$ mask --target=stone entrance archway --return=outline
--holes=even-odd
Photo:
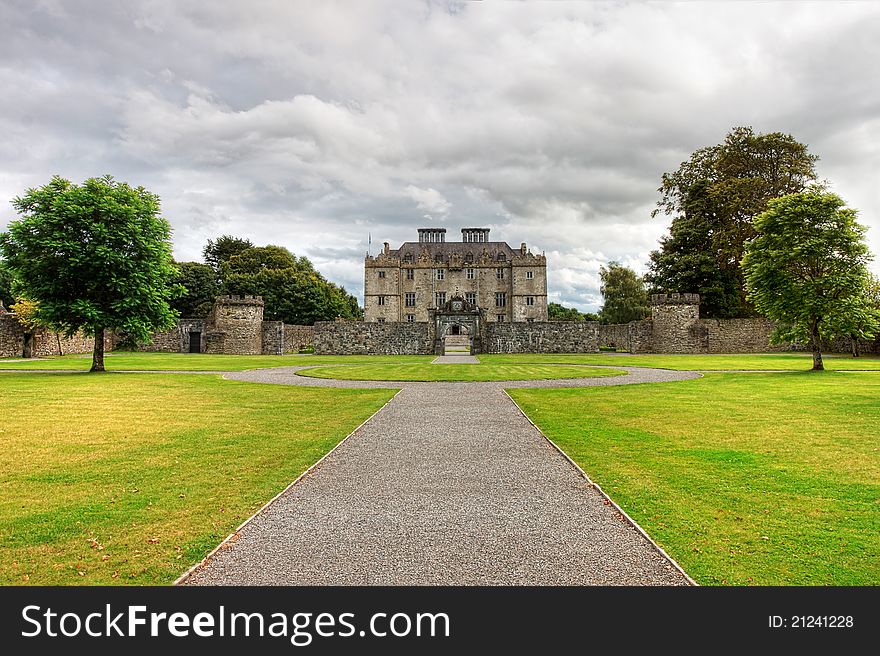
[[[484,313],[474,305],[466,302],[461,296],[455,296],[441,307],[431,310],[435,333],[435,353],[442,356],[449,347],[453,352],[475,354],[482,351],[482,329],[484,322]]]

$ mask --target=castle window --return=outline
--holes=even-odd
[[[496,307],[506,307],[506,292],[497,292],[495,295],[495,301]]]
[[[466,277],[469,281],[475,279],[475,269],[473,268],[467,268],[466,271]]]
[[[506,261],[506,255],[503,253],[498,253],[497,258],[498,261]]]
[[[381,270],[379,271],[378,272],[378,278],[380,279],[384,279],[386,276],[386,272]]]
[[[435,292],[435,307],[439,307],[443,306],[446,302],[446,292]]]
[[[528,280],[532,280],[534,277],[534,272],[530,270],[526,272],[526,279]]]
[[[437,268],[436,270],[435,268],[435,279],[438,280],[444,280],[445,276],[445,270],[441,268]]]
[[[415,319],[415,315],[411,314],[407,314],[406,317],[406,321],[409,323],[414,323]]]
[[[466,292],[465,297],[466,302],[473,305],[476,305],[476,292]]]
[[[406,277],[409,281],[414,279],[414,269],[410,268],[406,269]]]
[[[386,321],[386,319],[382,317],[381,317],[377,319],[378,323],[385,323]]]
[[[383,306],[385,305],[385,301],[386,297],[384,296],[378,296],[378,305]]]
[[[416,292],[406,292],[405,295],[405,307],[415,307],[416,301]]]
[[[533,318],[527,318],[526,321],[528,323],[532,323],[536,320]]]
[[[534,306],[534,302],[535,300],[533,296],[527,296],[526,299],[526,305],[529,306]]]
[[[499,323],[503,323],[505,319],[505,315],[503,314],[497,314],[496,317],[496,322]]]
[[[502,267],[497,267],[496,270],[496,278],[500,280],[504,280],[504,268]]]
[[[404,262],[409,263],[413,262],[413,257],[412,253],[406,253],[404,256]]]

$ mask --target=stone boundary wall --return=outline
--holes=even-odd
[[[337,322],[317,322],[314,327],[314,350],[316,355],[328,355],[333,354],[348,355],[385,354],[383,355],[433,354],[434,350],[433,324],[426,322],[373,322],[339,321]]]
[[[486,336],[484,344],[484,352],[489,353],[591,353],[598,352],[599,340],[599,324],[593,321],[579,322],[547,322],[489,323],[485,325]]]
[[[262,321],[262,355],[284,355],[284,325],[282,321]]]
[[[32,347],[32,357],[41,357],[74,354],[88,354],[93,352],[94,346],[94,338],[79,332],[72,336],[68,337],[44,328],[38,328],[34,333]],[[22,356],[24,345],[24,331],[13,312],[0,315],[0,357],[7,358],[17,358]],[[108,332],[105,338],[105,348],[108,352],[115,346],[116,340],[114,335]]]
[[[631,350],[630,324],[600,324],[598,327],[598,343],[600,347],[611,347],[624,349],[628,351]]]
[[[315,326],[284,324],[284,336],[283,353],[298,353],[305,348],[314,345],[315,333]]]

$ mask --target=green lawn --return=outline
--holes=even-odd
[[[818,373],[708,374],[702,379],[668,384],[582,389],[510,390],[511,395],[529,416],[700,583],[746,585],[879,585],[880,577],[880,373]]]
[[[430,362],[436,356],[326,356],[304,355],[267,356],[126,352],[107,353],[105,363],[108,370],[135,370],[220,371],[236,371],[259,368],[346,363],[407,363]],[[13,358],[0,360],[0,369],[55,370],[76,370],[89,371],[92,355],[70,355],[57,357],[24,360]]]
[[[168,584],[207,553],[239,524],[293,480],[394,395],[393,390],[357,390],[302,388],[223,381],[219,376],[133,374],[129,375],[19,374],[0,374],[3,415],[0,437],[0,584]]]
[[[622,372],[611,369],[576,366],[544,365],[438,364],[377,365],[328,366],[299,371],[300,375],[319,378],[329,378],[349,380],[416,381],[500,381],[556,379],[626,375]]]
[[[796,353],[694,355],[638,355],[598,353],[594,354],[517,354],[513,355],[495,354],[479,355],[481,362],[492,364],[554,363],[567,364],[629,366],[660,368],[676,370],[770,370],[805,371],[812,369],[812,354]],[[880,370],[880,356],[864,356],[857,358],[845,355],[823,355],[826,370]]]

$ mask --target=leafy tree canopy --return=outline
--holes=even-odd
[[[650,314],[650,309],[647,291],[643,280],[631,269],[612,261],[606,266],[600,268],[601,290],[604,300],[604,304],[599,313],[600,322],[608,324],[626,323],[643,319]]]
[[[182,262],[175,265],[179,272],[173,281],[181,286],[184,290],[183,294],[171,302],[171,306],[181,317],[188,318],[206,317],[209,313],[220,290],[215,271],[209,265],[197,262]]]
[[[0,259],[0,302],[8,309],[15,301],[13,290],[13,275],[4,260]]]
[[[285,248],[271,245],[263,247],[251,247],[231,257],[221,265],[222,287],[226,294],[262,295],[265,304],[264,317],[268,320],[279,320],[292,324],[312,325],[315,321],[333,320],[339,317],[350,319],[361,319],[363,315],[357,300],[342,288],[326,280],[307,258],[295,256]]]
[[[551,321],[598,321],[598,315],[591,313],[583,313],[574,308],[566,307],[558,303],[548,303],[548,319]]]
[[[750,298],[761,313],[779,323],[773,335],[774,342],[795,341],[809,344],[813,352],[814,370],[822,370],[821,340],[846,335],[870,339],[880,327],[876,310],[872,308],[868,298],[869,273],[866,264],[872,258],[864,239],[865,228],[856,222],[856,211],[846,207],[838,196],[815,189],[803,193],[787,195],[770,201],[768,209],[754,219],[757,236],[748,243],[742,265]]]
[[[248,249],[253,247],[253,243],[247,239],[239,238],[228,235],[223,235],[214,240],[209,240],[203,250],[203,256],[207,264],[216,272],[220,273],[221,265],[232,257]]]
[[[180,291],[172,284],[176,271],[171,261],[170,224],[160,216],[159,198],[141,187],[133,188],[108,176],[88,179],[78,186],[56,175],[47,185],[29,191],[12,201],[21,218],[9,224],[7,232],[0,235],[0,250],[15,278],[22,294],[37,304],[35,316],[40,322],[69,334],[81,330],[96,337],[92,371],[104,371],[104,330],[111,329],[123,332],[140,341],[147,341],[153,332],[169,328],[176,318],[168,300]]]
[[[674,172],[663,174],[659,200],[652,216],[662,213],[673,217],[669,235],[663,239],[659,250],[652,252],[646,280],[655,292],[696,292],[701,294],[701,315],[722,318],[752,316],[755,311],[746,297],[744,278],[739,264],[743,256],[745,243],[755,235],[752,219],[767,208],[769,199],[803,191],[816,178],[815,163],[818,158],[808,152],[807,146],[782,133],[755,134],[751,127],[736,127],[728,134],[723,143],[698,150]]]

